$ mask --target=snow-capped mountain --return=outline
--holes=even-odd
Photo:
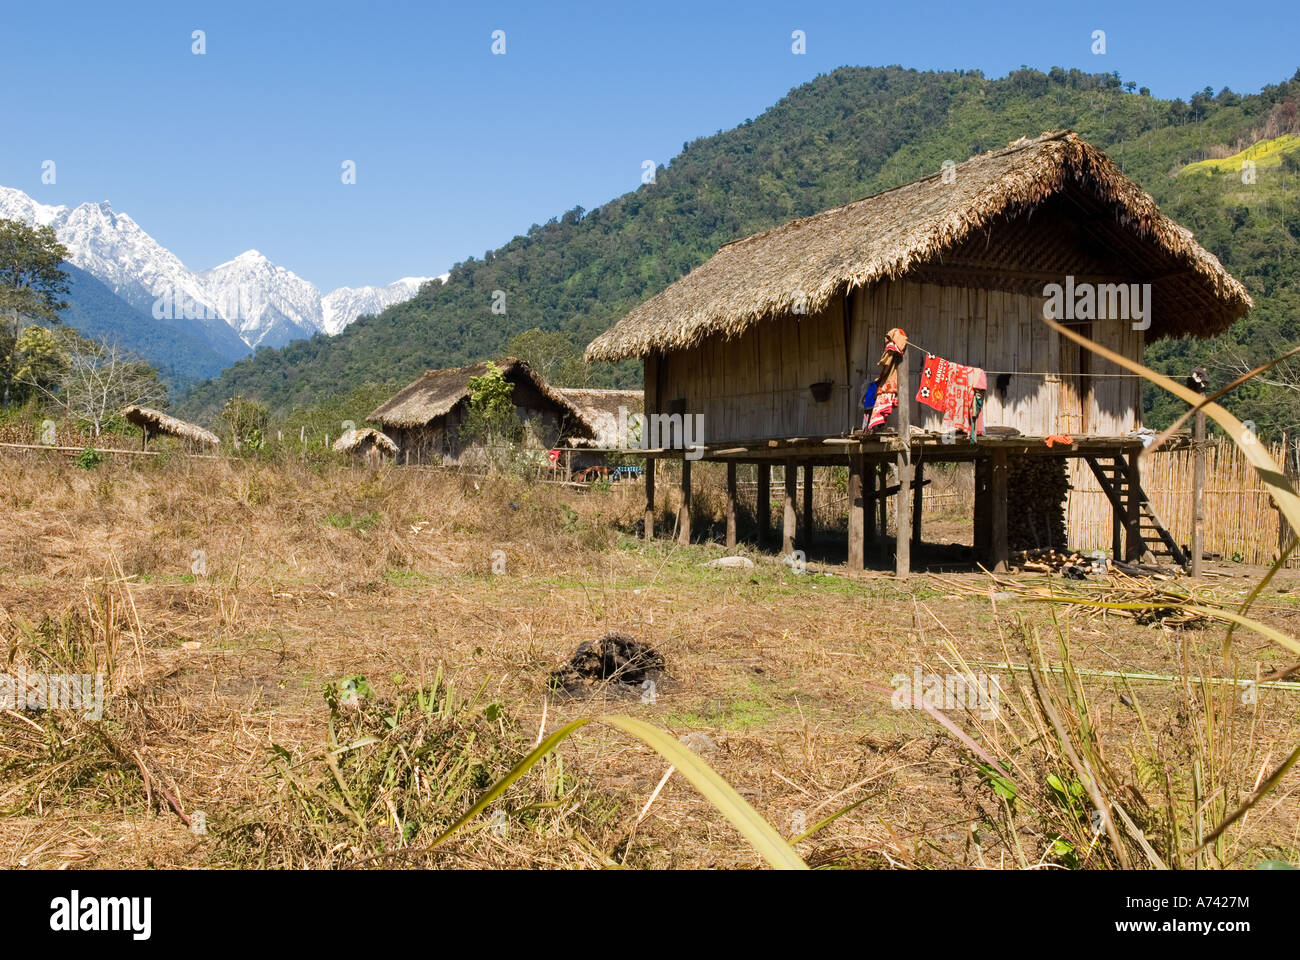
[[[201,283],[174,254],[151,237],[128,216],[114,212],[108,202],[82,204],[74,209],[41,205],[19,190],[0,187],[0,217],[54,228],[59,241],[68,249],[68,261],[94,276],[128,304],[146,312],[164,310],[166,319],[184,320],[194,326],[223,355],[233,360],[248,353],[248,347],[225,321]]]
[[[108,202],[83,204],[75,208],[43,205],[21,191],[0,186],[0,218],[53,227],[60,242],[69,249],[68,260],[103,282],[120,298],[158,318],[193,323],[222,354],[234,359],[261,345],[278,346],[322,331],[334,336],[362,314],[374,313],[413,296],[428,278],[408,277],[386,286],[343,287],[323,296],[313,284],[278,266],[253,249],[207,271],[194,272],[125,214],[114,212]]]
[[[249,250],[234,259],[197,274],[207,293],[217,304],[221,313],[249,346],[255,348],[260,345],[280,346],[292,340],[310,336],[323,329],[321,295],[315,286],[284,268],[277,266],[256,250]]]
[[[324,296],[321,303],[323,315],[322,329],[328,334],[333,335],[339,332],[359,316],[376,315],[389,306],[410,300],[430,278],[406,277],[386,286],[341,287]],[[444,274],[435,279],[445,282],[449,274]]]

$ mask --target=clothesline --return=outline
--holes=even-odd
[[[1141,378],[1139,374],[1127,373],[1093,373],[1054,371],[1037,371],[999,370],[985,369],[986,375],[1052,376],[1063,377],[1084,377]],[[942,356],[923,347],[914,341],[909,339],[906,345],[909,349],[913,347],[929,356]]]

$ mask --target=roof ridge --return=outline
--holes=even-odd
[[[782,230],[807,221],[837,213],[861,203],[930,181],[943,176],[943,169],[937,172],[879,191],[809,215],[791,220],[755,234],[729,241],[719,246],[719,250],[751,240],[756,240],[776,230]],[[1074,129],[1066,128],[1053,131],[1047,131],[1034,138],[1023,137],[1002,147],[971,156],[953,166],[958,167],[979,160],[985,160],[1007,155],[1049,142],[1072,138],[1079,139]]]

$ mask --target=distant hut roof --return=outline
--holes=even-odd
[[[1053,131],[964,161],[946,181],[942,173],[727,244],[704,264],[636,308],[587,347],[588,361],[612,361],[690,347],[712,335],[736,336],[761,319],[788,314],[800,303],[809,314],[824,308],[839,292],[902,276],[922,265],[940,266],[939,259],[968,239],[983,244],[993,223],[1023,214],[1066,192],[1085,206],[1082,217],[1140,242],[1123,244],[1126,257],[1151,261],[1153,313],[1150,336],[1218,333],[1249,310],[1253,302],[1242,285],[1184,228],[1161,213],[1153,200],[1104,153],[1069,131]],[[1052,248],[1022,245],[1006,254],[1035,260],[1037,272],[1053,274]]]
[[[366,419],[391,428],[408,428],[420,426],[448,413],[462,400],[470,396],[469,381],[488,372],[487,361],[456,368],[428,371],[371,412]],[[524,361],[516,358],[507,358],[496,363],[507,380],[514,382],[526,381],[531,383],[540,394],[552,402],[582,430],[590,430],[580,411],[559,391],[551,386]]]
[[[640,390],[631,390],[592,388],[555,388],[576,408],[594,434],[590,441],[575,441],[575,445],[592,445],[611,448],[620,446],[619,427],[619,408],[624,408],[629,416],[644,412],[644,393]]]
[[[195,443],[212,446],[219,446],[220,439],[212,432],[154,409],[133,404],[123,408],[122,415],[127,421],[140,428],[150,435],[164,434],[178,437]]]
[[[332,450],[337,453],[351,453],[364,451],[370,446],[376,447],[386,454],[395,456],[399,449],[397,444],[385,434],[373,428],[365,427],[357,429],[348,430],[333,443]]]

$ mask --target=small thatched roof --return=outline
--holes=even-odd
[[[886,279],[897,279],[924,266],[938,269],[962,242],[985,244],[992,226],[1027,213],[1055,197],[1064,197],[1089,228],[1104,229],[1138,281],[1154,283],[1151,336],[1219,333],[1253,306],[1248,293],[1186,229],[1160,213],[1154,201],[1105,154],[1070,131],[1054,131],[960,162],[946,183],[942,173],[730,243],[701,266],[639,306],[588,346],[587,361],[613,361],[690,347],[712,335],[736,336],[761,319],[789,314],[801,303],[809,315],[823,309],[837,294]],[[1004,252],[1009,263],[1037,257],[1036,269],[1049,274],[1057,267],[1037,245],[1021,243]]]
[[[160,434],[175,436],[201,445],[218,446],[220,442],[218,436],[203,428],[171,416],[157,410],[133,404],[123,408],[122,416],[129,422],[145,431],[148,436]]]
[[[612,448],[621,446],[619,432],[619,411],[621,406],[629,416],[644,412],[644,393],[640,390],[605,389],[600,388],[555,388],[577,409],[585,423],[591,428],[593,436],[590,440],[572,438],[571,443],[576,446],[584,445]]]
[[[382,424],[386,428],[410,428],[424,425],[448,413],[459,403],[470,396],[469,381],[488,372],[487,361],[456,368],[427,371],[369,414],[367,420]],[[529,383],[540,394],[553,403],[581,429],[589,429],[579,410],[560,392],[552,387],[523,360],[507,358],[496,363],[505,378],[513,383]]]
[[[357,429],[348,430],[333,443],[332,450],[337,453],[360,453],[373,446],[378,448],[385,454],[395,456],[399,449],[397,444],[385,434],[373,428],[366,427]]]

